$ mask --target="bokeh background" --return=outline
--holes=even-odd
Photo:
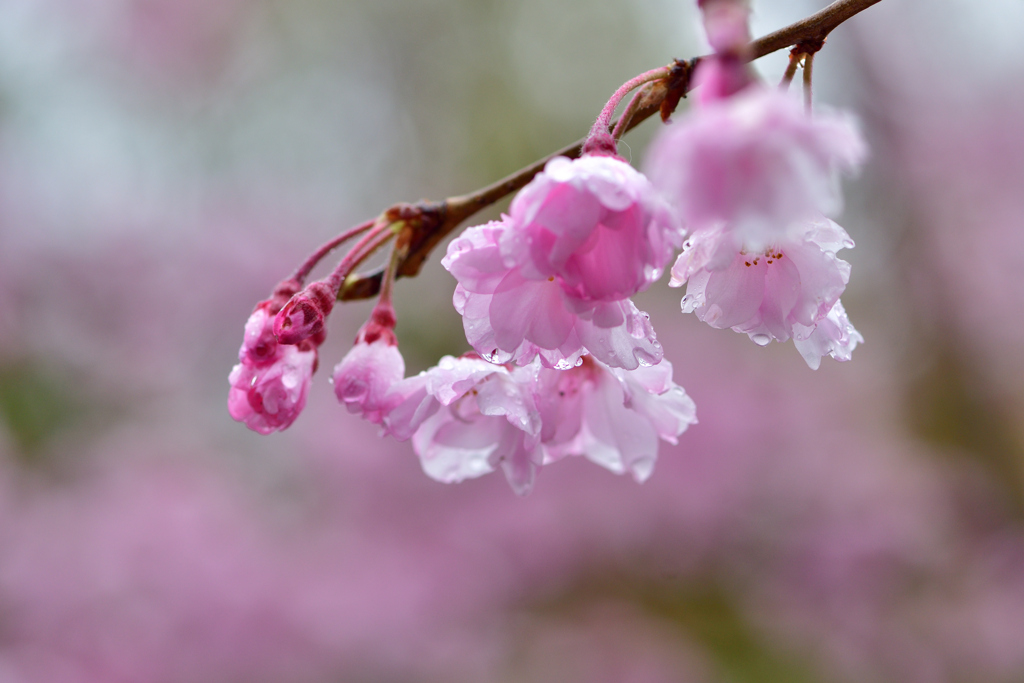
[[[326,378],[370,310],[365,302],[337,308],[306,412],[289,431],[263,439],[230,420],[225,407],[227,380],[251,306],[316,245],[390,204],[468,192],[582,136],[609,93],[632,74],[706,50],[690,0],[626,0],[600,5],[579,0],[1,0],[0,5],[0,683],[454,682],[1024,682],[1024,6],[1017,0],[885,0],[837,30],[815,62],[817,104],[847,107],[859,116],[874,153],[860,177],[847,183],[847,208],[840,220],[859,245],[842,255],[855,266],[843,303],[867,340],[850,362],[810,371],[790,344],[758,348],[742,335],[712,329],[678,312],[679,291],[659,285],[640,297],[701,419],[674,447],[663,446],[653,477],[642,486],[576,458],[544,469],[530,498],[516,498],[499,475],[447,487],[424,476],[409,446],[385,440],[337,405]],[[398,283],[399,338],[411,372],[466,348],[451,302],[454,282],[433,256],[419,280]],[[823,7],[824,1],[755,0],[754,30],[758,36]],[[628,135],[624,152],[640,164],[654,121]],[[758,63],[767,80],[779,79],[785,56]]]

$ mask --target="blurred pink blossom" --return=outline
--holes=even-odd
[[[797,101],[771,88],[758,87],[695,109],[668,126],[653,140],[646,166],[651,181],[676,206],[688,230],[710,229],[722,223],[750,248],[758,251],[801,230],[804,221],[817,219],[821,214],[834,215],[842,206],[837,172],[857,169],[866,154],[866,147],[850,115],[816,111],[812,119]]]

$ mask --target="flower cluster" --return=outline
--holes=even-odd
[[[537,360],[525,366],[496,365],[473,355],[460,358],[446,356],[435,367],[396,384],[391,393],[394,406],[384,421],[386,432],[401,440],[411,439],[427,474],[442,482],[456,482],[486,474],[500,466],[514,491],[522,495],[530,491],[540,467],[571,455],[583,456],[617,474],[629,473],[639,482],[650,476],[656,458],[659,438],[672,443],[696,419],[694,402],[673,380],[670,362],[628,370],[612,368],[586,355],[578,366],[564,371],[545,367]]]
[[[701,0],[705,26],[716,54],[702,60],[693,77],[702,90],[696,107],[657,136],[644,175],[616,154],[622,121],[609,133],[611,116],[625,95],[643,85],[671,78],[668,68],[643,73],[620,88],[598,116],[579,158],[554,157],[521,190],[500,220],[468,228],[450,243],[441,264],[457,279],[453,300],[473,352],[460,358],[446,356],[433,368],[407,379],[396,336],[391,287],[415,230],[416,207],[398,207],[351,233],[369,231],[328,278],[300,289],[299,275],[253,313],[232,382],[231,414],[262,434],[289,426],[303,405],[327,317],[352,269],[373,250],[398,234],[375,310],[332,376],[340,403],[398,440],[410,440],[428,476],[454,483],[500,469],[518,494],[530,492],[541,467],[570,455],[582,456],[612,471],[643,481],[652,471],[660,439],[672,442],[695,420],[695,404],[675,382],[648,316],[630,300],[660,279],[678,251],[669,286],[687,286],[681,309],[716,328],[732,328],[760,345],[791,339],[810,367],[817,368],[823,355],[846,361],[862,338],[850,323],[840,300],[851,269],[836,253],[854,245],[845,230],[828,218],[841,208],[838,174],[854,170],[864,158],[865,146],[850,118],[826,112],[811,114],[785,93],[758,84],[747,66],[748,6],[740,0]],[[625,122],[645,92],[640,90],[626,108]]]
[[[281,310],[282,304],[297,293],[297,283],[289,279],[278,286],[273,296],[257,305],[246,324],[243,342],[239,352],[240,363],[233,368],[229,376],[230,389],[228,399],[228,411],[234,419],[244,423],[252,430],[264,435],[290,427],[304,407],[312,376],[318,364],[317,348],[321,340],[307,339],[296,345],[281,343],[274,332],[274,316]]]
[[[857,169],[867,150],[851,117],[829,112],[816,112],[814,117],[784,92],[753,82],[741,57],[747,41],[745,3],[729,0],[703,0],[705,23],[716,54],[702,61],[694,78],[703,90],[697,107],[683,121],[666,127],[653,143],[646,170],[653,184],[664,194],[690,232],[672,271],[670,286],[688,285],[681,308],[716,328],[729,328],[746,334],[759,345],[792,339],[810,367],[817,369],[824,354],[845,361],[862,337],[850,323],[839,299],[850,277],[850,265],[835,256],[838,251],[855,245],[844,230],[826,217],[842,209],[839,174]]]

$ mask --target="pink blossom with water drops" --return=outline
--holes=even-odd
[[[546,464],[570,455],[580,455],[617,474],[629,473],[640,483],[650,476],[657,456],[659,439],[675,445],[680,434],[697,421],[694,402],[681,387],[672,381],[672,365],[667,359],[655,366],[626,370],[610,368],[587,356],[578,367],[565,371],[539,369],[534,390],[542,421],[541,436]]]
[[[508,229],[501,235],[500,252],[507,265],[520,267],[523,278],[544,280],[554,277],[568,297],[584,302],[616,302],[644,290],[660,277],[681,240],[682,233],[667,205],[658,195],[648,179],[620,158],[604,155],[586,155],[578,159],[555,157],[513,200],[506,223]]]
[[[260,304],[246,323],[243,343],[239,351],[240,363],[234,366],[229,376],[228,410],[232,418],[243,423],[252,430],[265,435],[288,428],[304,408],[309,388],[317,363],[317,350],[315,345],[308,341],[298,346],[278,344],[272,330],[274,321],[268,306]]]
[[[357,413],[370,422],[380,424],[396,399],[393,395],[389,397],[390,389],[404,378],[405,368],[404,360],[397,346],[382,337],[370,343],[359,340],[335,367],[333,377],[335,395],[350,413]]]
[[[502,468],[513,490],[520,495],[530,493],[542,461],[540,445],[540,419],[530,387],[530,379],[536,371],[534,367],[511,369],[473,357],[456,358],[446,355],[436,366],[397,385],[394,390],[401,400],[385,419],[386,430],[399,439],[412,438],[413,446],[427,475],[439,481],[452,483],[478,477]]]
[[[851,324],[841,301],[838,299],[826,316],[810,328],[798,324],[794,326],[794,344],[811,369],[817,369],[820,365],[821,358],[827,355],[838,361],[849,361],[857,345],[864,342],[864,338]]]
[[[482,357],[497,363],[515,362],[524,366],[538,357],[546,367],[573,368],[587,352],[609,365],[633,369],[642,364],[655,364],[661,360],[663,353],[647,315],[637,309],[629,299],[606,301],[585,301],[569,295],[557,275],[535,278],[526,276],[527,267],[509,264],[502,254],[503,237],[513,228],[509,216],[504,219],[468,229],[450,244],[442,263],[459,281],[453,299],[454,306],[462,316],[467,339]]]
[[[773,340],[785,341],[795,336],[799,325],[802,334],[828,315],[846,287],[850,274],[850,265],[836,256],[837,251],[855,246],[848,235],[839,225],[828,219],[803,224],[801,238],[778,242],[760,251],[736,245],[735,237],[722,227],[699,231],[688,239],[672,270],[671,286],[688,285],[681,307],[684,313],[695,313],[699,319],[718,329],[729,328],[748,335],[757,343],[763,345]]]

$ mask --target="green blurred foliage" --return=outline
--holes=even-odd
[[[68,378],[47,370],[30,361],[22,361],[0,365],[0,420],[10,435],[19,453],[30,461],[37,457],[51,439],[82,422],[86,412],[84,399],[69,388]]]

